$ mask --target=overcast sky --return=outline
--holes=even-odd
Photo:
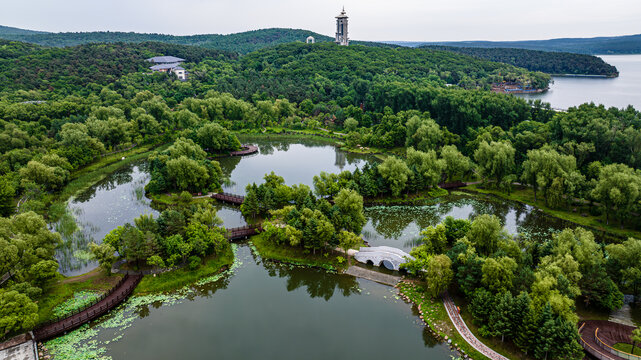
[[[350,38],[357,40],[401,40],[414,41],[543,39],[559,37],[586,37],[633,34],[641,33],[641,0],[539,0],[535,1],[515,0],[248,0],[23,0],[16,1],[3,0],[0,15],[0,25],[47,31],[89,31],[100,30],[149,32],[181,35],[209,33],[225,34],[271,27],[302,28],[333,36],[335,18],[343,4],[350,18]]]

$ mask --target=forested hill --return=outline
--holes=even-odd
[[[17,58],[40,50],[43,48],[38,45],[15,41],[4,40],[0,39],[0,60],[4,59],[8,59]]]
[[[12,27],[4,26],[0,25],[0,36],[11,35],[25,35],[40,34],[44,34],[45,32],[30,30],[23,29]]]
[[[311,45],[296,43],[290,43],[271,48],[267,48],[241,57],[235,67],[235,72],[225,77],[217,75],[204,75],[203,81],[217,83],[220,90],[229,92],[239,97],[247,98],[256,93],[264,93],[272,97],[284,96],[290,100],[298,102],[308,98],[317,101],[326,101],[343,97],[365,102],[373,84],[387,82],[401,82],[421,84],[431,83],[438,86],[452,84],[471,89],[482,88],[489,89],[491,83],[506,81],[518,82],[538,88],[547,88],[549,76],[540,72],[534,73],[521,68],[444,51],[404,48],[378,48],[355,45],[344,47],[326,43]],[[222,74],[223,70],[201,72],[208,74]]]
[[[449,42],[389,42],[394,44],[406,46],[437,45],[463,47],[492,48],[518,48],[534,50],[565,52],[596,55],[617,54],[641,54],[641,34],[633,35],[607,37],[583,38],[564,38],[545,40],[511,41],[471,41]]]
[[[441,50],[454,52],[492,61],[501,62],[524,68],[533,71],[539,71],[551,74],[595,75],[613,77],[618,76],[618,70],[613,66],[608,64],[600,58],[592,55],[558,52],[552,52],[533,50],[510,48],[479,48],[453,47],[433,45],[421,46],[423,48]]]
[[[244,54],[268,47],[291,42],[305,42],[308,36],[313,36],[317,42],[324,42],[333,41],[333,38],[310,31],[297,29],[271,28],[225,35],[212,34],[181,36],[128,32],[79,32],[57,33],[27,34],[12,34],[4,35],[0,32],[0,37],[12,40],[17,40],[41,45],[58,47],[73,46],[90,43],[109,43],[118,42],[137,43],[150,41],[203,47],[235,52]],[[366,44],[372,46],[392,46],[380,43],[352,42],[356,44]]]
[[[149,42],[137,44],[114,43],[110,44],[89,44],[64,48],[45,48],[35,45],[18,42],[0,41],[0,92],[9,92],[19,90],[42,90],[53,91],[59,94],[81,94],[93,88],[98,89],[116,80],[129,73],[148,71],[149,64],[143,60],[158,55],[171,55],[181,57],[190,62],[199,62],[206,58],[233,59],[237,55],[217,50],[171,44]]]

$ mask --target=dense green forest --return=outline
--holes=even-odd
[[[387,96],[374,88],[396,82],[410,85],[442,87],[446,84],[455,84],[468,89],[488,89],[494,82],[513,81],[537,88],[545,88],[550,80],[549,76],[504,64],[487,61],[443,51],[402,48],[381,48],[356,45],[347,48],[328,43],[310,45],[301,43],[292,43],[261,50],[238,58],[230,53],[196,47],[158,43],[124,44],[89,44],[66,48],[42,48],[37,50],[18,42],[8,42],[5,47],[12,58],[0,59],[0,84],[2,93],[12,93],[16,90],[47,90],[54,94],[82,93],[97,92],[103,86],[129,74],[141,76],[147,65],[142,59],[159,54],[169,54],[186,58],[190,64],[186,65],[197,85],[231,93],[237,97],[250,99],[255,95],[271,97],[281,96],[297,102],[310,98],[315,102],[337,100],[343,104],[364,105],[382,110],[379,97]],[[142,89],[166,78],[160,74],[144,77],[148,80],[144,84],[138,78],[130,85]]]
[[[618,76],[618,70],[613,66],[608,64],[600,58],[595,56],[582,54],[542,51],[512,48],[485,48],[459,47],[429,45],[420,47],[431,49],[449,51],[497,62],[501,62],[528,69],[532,71],[538,71],[550,74],[598,75],[612,77]]]
[[[595,55],[620,54],[641,54],[641,34],[635,35],[616,36],[610,37],[580,38],[564,38],[545,40],[513,41],[469,41],[447,42],[389,42],[395,44],[409,46],[436,45],[445,46],[483,48],[517,48],[535,50],[564,52]]]
[[[248,216],[267,216],[265,236],[277,246],[289,246],[312,252],[355,243],[365,221],[362,215],[363,198],[400,198],[419,192],[440,195],[439,182],[478,178],[485,188],[508,194],[516,181],[528,186],[551,208],[564,212],[589,203],[590,215],[629,230],[639,230],[641,203],[641,113],[631,107],[619,109],[586,104],[558,113],[545,104],[485,90],[492,82],[515,81],[545,88],[550,76],[504,64],[432,49],[342,47],[331,44],[285,44],[238,57],[232,53],[173,44],[90,44],[67,48],[40,48],[18,43],[4,42],[6,57],[0,60],[0,186],[0,237],[1,275],[11,270],[16,274],[0,288],[0,303],[11,303],[19,312],[0,307],[0,318],[11,318],[0,327],[0,336],[31,328],[38,322],[38,306],[47,295],[42,292],[57,274],[54,250],[61,238],[46,227],[65,213],[59,197],[76,174],[113,151],[168,144],[149,158],[152,178],[146,189],[151,193],[213,190],[224,181],[219,164],[206,154],[240,146],[232,131],[266,131],[270,128],[318,130],[323,128],[342,132],[347,147],[369,146],[402,154],[353,171],[336,174],[319,173],[314,179],[314,188],[287,185],[275,174],[266,175],[264,184],[251,184],[241,211]],[[479,214],[473,222],[463,221],[425,229],[421,245],[413,253],[420,262],[409,266],[429,274],[450,272],[449,280],[471,301],[469,308],[485,335],[505,338],[526,351],[534,347],[513,334],[521,326],[553,333],[564,347],[548,347],[551,353],[577,359],[576,303],[583,300],[589,310],[610,310],[619,307],[622,293],[641,293],[641,247],[636,239],[604,238],[600,245],[584,230],[567,230],[540,244],[506,236],[497,218]],[[132,261],[160,265],[188,264],[197,268],[204,256],[227,250],[214,209],[206,206],[181,210],[167,209],[156,219],[142,217],[111,232],[100,247],[93,246],[96,257],[108,268],[116,250]],[[166,74],[147,75],[146,57],[159,54],[185,57],[190,80],[183,83]],[[526,317],[493,325],[509,309]],[[535,357],[543,360],[548,354],[536,352]]]
[[[364,103],[368,106],[376,101],[373,87],[377,84],[387,84],[391,82],[401,82],[414,85],[429,85],[442,86],[446,84],[453,84],[470,89],[481,88],[488,89],[493,82],[513,81],[537,88],[546,88],[550,79],[548,75],[529,72],[513,66],[476,59],[443,51],[402,48],[391,49],[360,46],[341,47],[330,44],[318,44],[312,45],[291,43],[261,50],[242,57],[234,67],[234,75],[215,79],[220,90],[232,93],[238,97],[248,98],[255,93],[264,93],[271,97],[283,96],[290,100],[298,102],[308,98],[317,101],[346,98],[346,101],[356,104]]]
[[[152,42],[136,44],[117,43],[113,44],[90,44],[66,48],[46,48],[30,45],[20,42],[0,41],[0,93],[6,93],[18,90],[29,91],[39,90],[68,95],[100,91],[100,87],[116,80],[129,73],[139,73],[148,71],[149,64],[143,60],[156,55],[170,54],[184,58],[189,62],[199,62],[205,59],[234,58],[235,54],[209,49]]]
[[[244,54],[268,47],[291,42],[305,42],[308,36],[313,36],[316,42],[333,42],[333,38],[310,31],[298,29],[270,28],[225,35],[211,34],[181,36],[128,32],[79,32],[57,33],[40,33],[36,34],[8,33],[4,34],[0,32],[0,36],[11,40],[15,40],[47,46],[62,47],[80,45],[90,43],[111,43],[118,42],[135,43],[151,41],[184,45],[189,45],[234,52]],[[382,47],[393,47],[395,46],[379,43],[354,41],[351,43]]]

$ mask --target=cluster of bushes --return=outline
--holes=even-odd
[[[120,257],[137,266],[146,265],[161,267],[172,267],[188,263],[191,269],[198,267],[204,257],[208,255],[218,255],[228,248],[229,244],[225,236],[226,230],[219,226],[223,223],[217,215],[215,208],[208,203],[197,205],[183,206],[165,210],[155,219],[150,215],[142,215],[134,220],[134,225],[128,223],[113,230],[107,234],[100,245],[93,243],[90,246],[92,253],[106,271],[110,272],[112,264]]]
[[[366,221],[363,211],[363,198],[356,191],[344,188],[333,196],[333,204],[323,198],[318,198],[314,196],[310,188],[305,185],[295,185],[291,187],[284,184],[284,179],[272,173],[265,176],[265,182],[260,185],[253,184],[247,185],[247,194],[241,208],[242,214],[254,216],[261,213],[269,216],[263,224],[263,236],[275,244],[303,248],[314,252],[338,246],[349,248],[360,243],[359,235]]]
[[[156,152],[149,157],[150,171],[152,176],[150,182],[145,186],[146,191],[155,194],[173,190],[181,191],[186,190],[192,192],[206,192],[210,190],[215,190],[220,188],[222,173],[219,162],[212,160],[208,160],[206,152],[202,150],[200,146],[190,139],[183,138],[179,138],[167,149],[160,153]]]
[[[54,257],[56,247],[61,244],[61,238],[59,234],[50,232],[43,217],[33,212],[25,212],[8,218],[0,217],[0,277],[8,276],[0,289],[0,340],[9,334],[33,328],[39,322],[38,309],[38,302],[42,297],[43,286],[57,275],[58,264]]]

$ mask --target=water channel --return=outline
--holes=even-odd
[[[410,359],[449,359],[451,354],[447,346],[437,343],[424,331],[413,309],[396,297],[393,288],[368,281],[318,270],[266,263],[253,253],[247,243],[237,247],[238,266],[219,278],[169,294],[134,297],[101,321],[55,340],[58,350],[74,354],[89,353],[113,359],[205,358],[241,359],[262,357],[268,359],[387,358],[401,356]],[[418,207],[375,207],[366,209],[367,223],[362,235],[373,245],[390,245],[408,250],[421,228],[436,224],[449,215],[459,218],[468,218],[485,213],[495,214],[503,220],[508,231],[544,239],[566,224],[528,207],[502,201],[459,195],[443,198],[438,204]],[[144,162],[123,168],[74,199],[68,204],[83,230],[83,235],[68,239],[66,256],[67,274],[84,273],[96,265],[72,259],[92,239],[99,242],[106,233],[144,213],[157,214],[144,194],[144,184],[150,179]],[[330,145],[314,141],[298,141],[256,140],[261,153],[247,158],[222,159],[221,164],[232,183],[227,190],[241,193],[247,183],[260,183],[265,172],[272,171],[284,177],[288,184],[298,183],[312,184],[312,177],[322,170],[336,172],[362,166],[373,158],[345,153]],[[244,224],[238,208],[221,206],[219,213],[228,228]]]

